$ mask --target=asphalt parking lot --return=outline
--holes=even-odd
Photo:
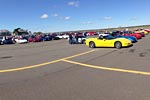
[[[0,46],[0,100],[149,100],[150,96],[150,89],[149,85],[150,79],[150,63],[149,65],[150,57],[150,34],[136,43],[134,43],[132,47],[119,49],[113,48],[95,48],[93,49],[88,47],[83,44],[79,44],[69,45],[67,40],[59,40],[46,42],[34,43],[23,44],[5,45]]]

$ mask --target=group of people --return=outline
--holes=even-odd
[[[69,41],[68,39],[69,43],[70,44],[78,44],[78,38],[79,38],[77,33],[74,34],[70,33],[69,36]]]

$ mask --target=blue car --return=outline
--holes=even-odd
[[[52,40],[52,36],[48,35],[46,35],[42,37],[43,42],[44,41],[48,41]]]
[[[128,39],[133,43],[137,42],[137,39],[135,37],[131,36],[125,36],[119,35],[115,37],[120,38],[124,38]]]

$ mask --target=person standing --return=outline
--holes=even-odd
[[[84,32],[83,35],[86,39],[87,36],[87,32]]]
[[[69,34],[69,44],[72,44],[73,40],[72,34],[70,32]]]
[[[78,44],[78,37],[79,39],[77,32],[75,35],[75,43]]]

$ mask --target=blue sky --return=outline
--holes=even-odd
[[[18,28],[18,27],[32,31],[52,32],[65,31],[77,30],[96,29],[101,29],[111,27],[128,26],[132,26],[150,24],[150,0],[0,0],[0,12],[1,10],[0,19],[0,29],[8,29],[9,31],[13,31],[13,29]]]

